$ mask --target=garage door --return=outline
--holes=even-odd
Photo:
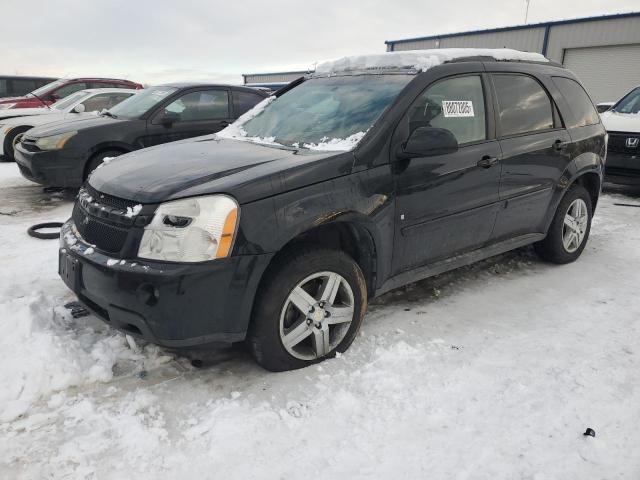
[[[595,102],[616,101],[633,88],[640,85],[640,44],[583,48],[565,49],[563,64],[578,76]]]

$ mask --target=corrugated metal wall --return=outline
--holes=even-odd
[[[247,74],[243,75],[245,84],[254,83],[261,83],[284,82],[289,82],[294,80],[306,74],[308,72],[285,72],[283,73],[277,73],[255,74]]]
[[[544,28],[531,28],[518,30],[484,33],[456,36],[448,36],[440,39],[420,40],[404,41],[393,44],[393,51],[424,49],[435,48],[453,48],[464,47],[475,48],[501,48],[506,47],[526,51],[542,51],[544,36]]]

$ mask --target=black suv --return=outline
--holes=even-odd
[[[152,87],[144,90],[100,115],[55,122],[29,130],[16,146],[14,155],[23,177],[46,186],[67,187],[79,187],[88,175],[107,158],[113,157],[142,148],[220,131],[241,115],[268,96],[265,92],[245,87],[209,84],[188,84],[182,83]]]
[[[94,173],[80,192],[71,218],[62,229],[58,273],[86,306],[115,328],[169,348],[246,341],[258,362],[269,370],[303,367],[348,349],[360,327],[369,298],[414,281],[532,243],[543,258],[560,264],[576,260],[584,249],[601,186],[605,153],[605,132],[589,96],[571,73],[537,55],[505,51],[437,51],[349,58],[320,66],[316,72],[278,92],[219,134],[153,148],[120,157]]]

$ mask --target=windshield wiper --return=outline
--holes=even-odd
[[[107,110],[100,112],[101,117],[102,116],[107,116],[116,119],[118,118],[117,115],[114,114]]]
[[[51,109],[51,107],[40,97],[34,93],[32,92],[31,92],[28,94],[33,96],[41,102],[46,108]]]

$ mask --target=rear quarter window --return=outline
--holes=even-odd
[[[553,77],[553,82],[567,102],[570,110],[573,115],[574,119],[564,119],[568,127],[577,127],[596,124],[600,121],[599,116],[590,98],[582,86],[577,82],[569,78],[561,77]]]

